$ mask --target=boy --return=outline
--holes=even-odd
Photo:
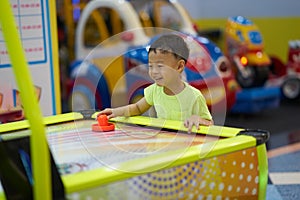
[[[106,114],[110,118],[118,116],[129,116],[140,115],[147,111],[152,105],[154,107],[158,118],[184,121],[184,126],[188,128],[189,133],[194,125],[198,130],[200,125],[213,125],[212,117],[208,109],[205,99],[199,90],[191,86],[181,79],[181,74],[184,69],[186,63],[189,55],[189,50],[186,43],[180,36],[173,34],[167,34],[160,37],[151,45],[148,53],[149,75],[154,80],[153,84],[144,89],[144,97],[135,103],[120,107],[114,108],[106,108],[98,114]]]

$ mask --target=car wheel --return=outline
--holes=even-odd
[[[287,99],[292,100],[294,100],[300,97],[300,79],[296,78],[288,78],[283,84],[281,89],[282,91],[283,96]]]
[[[236,75],[236,77],[237,81],[242,88],[246,88],[259,87],[263,86],[268,78],[269,72],[269,71],[268,67],[262,67],[246,66],[244,75],[240,72],[238,71]]]

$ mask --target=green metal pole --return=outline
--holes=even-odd
[[[0,20],[3,34],[12,65],[18,87],[19,87],[22,103],[24,107],[25,115],[29,122],[31,131],[31,135],[30,139],[31,147],[32,163],[34,184],[33,191],[34,199],[41,200],[39,199],[47,200],[51,200],[52,195],[50,173],[50,162],[44,123],[43,122],[42,116],[32,82],[31,76],[28,67],[21,41],[10,4],[10,0],[1,0],[0,13]]]

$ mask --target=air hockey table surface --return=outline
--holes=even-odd
[[[56,167],[62,181],[63,193],[67,199],[199,199],[265,199],[268,173],[268,167],[265,143],[268,139],[269,132],[261,130],[251,130],[219,126],[201,126],[199,131],[194,129],[192,133],[188,134],[182,123],[178,121],[164,120],[141,116],[126,118],[116,118],[110,122],[115,124],[115,130],[106,132],[95,132],[91,130],[92,124],[96,123],[95,117],[97,113],[84,114],[75,112],[45,118],[48,145]],[[31,132],[26,121],[9,123],[0,125],[1,142],[12,141],[16,138],[29,137]],[[1,188],[1,199],[5,199],[6,192]],[[1,174],[5,174],[2,167]]]

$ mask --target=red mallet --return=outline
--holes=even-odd
[[[100,132],[113,131],[115,128],[114,124],[110,123],[108,123],[108,119],[106,115],[99,115],[98,117],[97,115],[97,119],[98,123],[97,124],[93,124],[92,126],[92,130],[95,131]]]

